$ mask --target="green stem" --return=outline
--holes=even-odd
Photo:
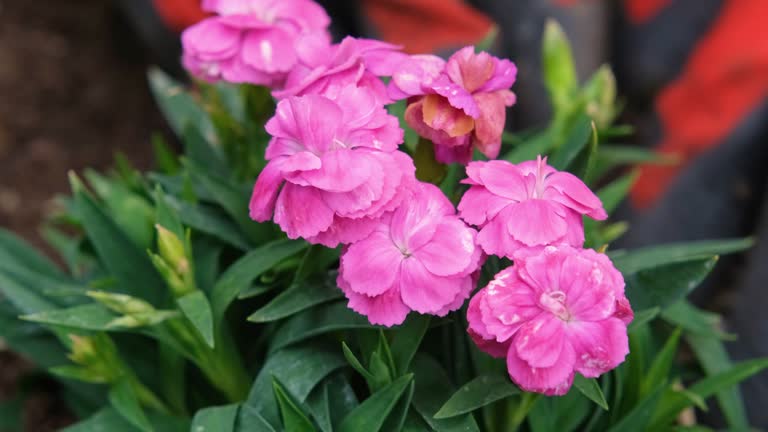
[[[160,413],[170,415],[171,411],[161,399],[139,381],[136,377],[131,375],[129,379],[132,387],[134,390],[141,404]]]

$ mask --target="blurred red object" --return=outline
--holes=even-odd
[[[405,51],[411,54],[437,52],[441,50],[452,49],[476,43],[482,40],[493,26],[492,20],[461,0],[364,0],[365,15],[370,19],[382,39],[403,46]]]
[[[674,166],[643,166],[639,178],[632,192],[632,201],[639,207],[647,207],[665,190],[674,177],[685,165],[686,161],[721,143],[736,129],[746,116],[764,102],[768,96],[768,27],[765,23],[765,18],[768,14],[768,0],[726,0],[710,30],[696,46],[679,77],[665,88],[656,99],[656,110],[660,118],[664,137],[658,148],[660,152],[679,156],[682,162]]]
[[[180,32],[186,28],[211,15],[201,9],[200,4],[200,0],[152,0],[156,10],[166,25],[175,31]]]
[[[662,10],[671,3],[672,0],[624,0],[624,7],[632,23],[637,24],[641,24],[653,18]]]

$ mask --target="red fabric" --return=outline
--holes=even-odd
[[[180,32],[186,28],[198,22],[209,15],[200,8],[200,0],[152,0],[156,10],[166,25],[175,31]]]
[[[701,40],[692,54],[680,77],[665,88],[656,100],[656,108],[660,118],[665,136],[659,147],[659,152],[679,155],[683,162],[676,166],[644,166],[632,193],[633,202],[640,207],[648,206],[663,192],[679,170],[683,168],[685,162],[720,143],[737,127],[744,117],[759,106],[768,96],[768,26],[764,22],[768,12],[768,2],[764,0],[727,0],[711,31]]]
[[[489,32],[493,25],[492,21],[486,16],[459,0],[364,0],[365,14],[373,23],[381,38],[389,42],[403,46],[407,53],[428,53],[444,49],[461,47],[479,42]]]
[[[641,24],[653,18],[663,9],[670,4],[672,0],[624,0],[624,6],[625,10],[631,22],[635,24]]]

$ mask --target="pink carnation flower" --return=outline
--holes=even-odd
[[[276,114],[266,125],[266,130],[273,136],[266,151],[266,158],[269,162],[257,179],[250,203],[250,217],[258,221],[274,220],[290,238],[302,238],[331,247],[359,239],[369,234],[377,218],[385,212],[393,210],[402,200],[404,191],[415,181],[413,164],[409,156],[395,150],[404,138],[396,118],[387,114],[369,89],[350,86],[340,91],[336,101],[320,95],[287,98],[278,103]]]
[[[588,378],[597,377],[621,364],[628,352],[627,325],[633,320],[633,312],[624,294],[624,280],[606,256],[591,250],[576,249],[566,245],[524,250],[516,254],[514,266],[501,271],[487,287],[479,291],[471,300],[467,314],[469,324],[468,332],[480,349],[496,357],[506,357],[510,378],[524,390],[552,395],[563,395],[569,391],[575,371]]]
[[[481,255],[480,249],[475,245],[475,231],[467,226],[456,216],[452,205],[439,189],[432,185],[421,183],[414,190],[414,196],[392,213],[383,216],[371,235],[347,247],[342,256],[337,283],[349,300],[349,308],[367,316],[371,323],[390,326],[402,323],[410,311],[441,316],[459,308],[475,286],[476,280],[475,274],[480,265]]]
[[[272,86],[281,85],[287,73],[295,66],[297,59],[295,46],[299,37],[309,34],[326,35],[330,19],[322,8],[312,0],[205,0],[202,6],[207,10],[221,15],[205,19],[185,30],[182,35],[184,65],[192,74],[210,81],[224,80],[232,82]]]
[[[283,90],[274,91],[273,95],[277,98],[310,94],[320,94],[334,98],[339,91],[349,85],[367,87],[373,91],[382,105],[390,102],[385,85],[379,77],[392,75],[396,65],[406,57],[397,46],[375,40],[347,37],[336,45],[331,45],[327,38],[315,35],[299,40],[297,48],[299,61],[295,68],[288,74]]]
[[[462,49],[450,57],[447,62],[434,56],[413,56],[401,63],[394,74],[388,88],[390,96],[395,99],[411,98],[405,117],[408,124],[420,135],[431,140],[436,146],[436,157],[444,163],[458,162],[467,164],[471,159],[474,146],[489,158],[496,158],[499,153],[506,115],[506,107],[515,104],[515,96],[509,89],[515,81],[517,70],[512,62],[494,57],[484,52],[475,55],[474,47],[470,46]]]
[[[607,215],[599,198],[578,178],[570,173],[558,171],[546,164],[546,159],[539,158],[535,161],[528,161],[516,165],[505,161],[471,162],[467,167],[468,178],[461,182],[472,186],[463,196],[458,206],[460,217],[470,224],[480,227],[478,242],[487,254],[511,257],[516,250],[525,247],[564,243],[579,247],[584,243],[582,214],[602,221]]]

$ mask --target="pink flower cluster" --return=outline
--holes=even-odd
[[[593,378],[621,364],[628,350],[626,327],[634,315],[625,296],[623,278],[605,255],[584,248],[583,216],[601,220],[608,217],[600,201],[579,178],[548,166],[545,158],[517,164],[499,160],[470,162],[475,148],[493,160],[499,155],[506,108],[516,101],[510,89],[517,73],[513,63],[467,47],[445,60],[429,55],[406,56],[395,46],[375,40],[347,38],[335,45],[330,42],[326,12],[310,0],[205,0],[204,7],[218,14],[187,30],[183,36],[185,65],[192,73],[206,79],[267,85],[278,102],[275,115],[265,125],[271,137],[265,156],[268,163],[256,180],[249,207],[252,220],[276,222],[290,238],[342,249],[337,283],[348,299],[350,308],[368,317],[371,323],[389,326],[401,324],[410,312],[442,316],[461,307],[474,289],[486,254],[510,258],[515,262],[472,298],[468,310],[469,334],[481,349],[495,356],[506,357],[509,375],[523,390],[562,395],[570,388],[575,372]],[[386,112],[385,105],[407,98],[405,121],[417,132],[434,143],[438,160],[466,164],[468,189],[456,209],[437,187],[416,181],[413,159],[399,149],[404,133],[397,119]],[[387,86],[381,77],[391,77]]]

